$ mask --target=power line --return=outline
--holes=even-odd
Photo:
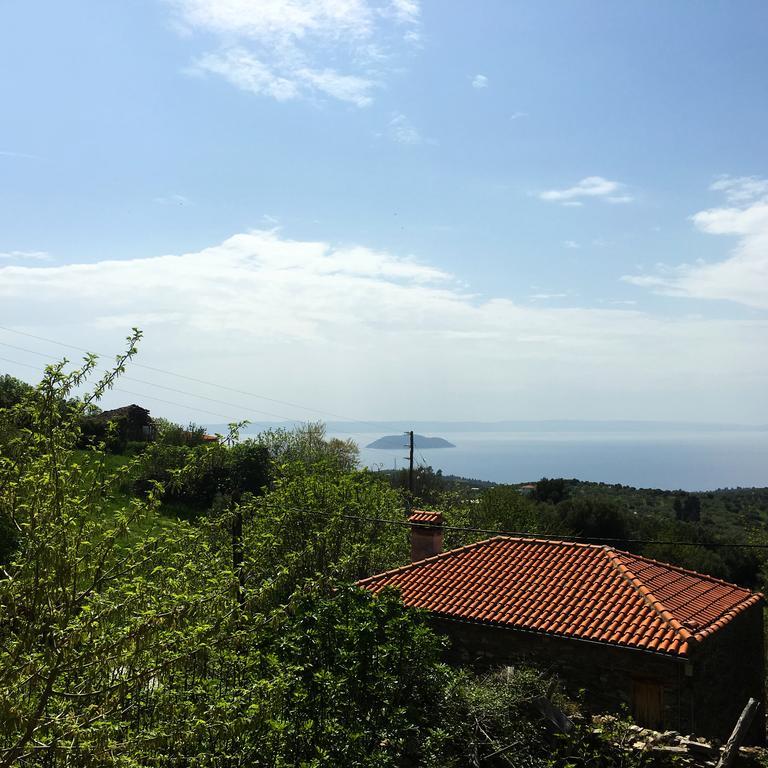
[[[222,418],[230,418],[222,414],[197,407],[184,405],[171,401],[156,397],[156,396],[133,392],[122,388],[115,388],[112,390],[123,394],[127,394],[136,397],[152,399],[153,400],[178,407],[188,408]]]
[[[147,398],[185,409],[198,411],[204,413],[226,419],[230,417],[223,414],[194,406],[184,404],[155,397],[156,396],[138,393],[113,386],[112,391],[118,392],[122,394],[127,394],[136,397]],[[0,360],[16,365],[39,371],[38,367],[30,364],[14,360],[0,356]]]
[[[33,369],[39,372],[39,367],[28,363],[25,363],[0,356],[0,360],[17,365]]]
[[[288,421],[294,421],[307,422],[268,412],[261,411],[251,408],[186,391],[123,375],[119,379],[143,384],[229,406],[244,411],[284,419]],[[230,416],[197,406],[177,402],[144,393],[139,393],[119,387],[112,387],[111,391],[129,395],[140,398],[153,400],[187,410],[192,410],[227,420]],[[49,356],[43,353],[6,343],[0,341],[1,345],[49,359]],[[0,356],[0,360],[17,365],[39,371],[39,367],[34,365]],[[94,373],[101,373],[95,369]]]
[[[314,408],[296,403],[277,399],[256,393],[235,388],[202,379],[131,361],[133,366],[194,382],[200,384],[217,388],[267,401],[316,413],[320,415],[329,416],[369,427],[377,425],[373,422],[365,421],[341,414]],[[0,325],[0,330],[20,335],[75,350],[79,352],[88,354],[92,351],[81,347],[45,337],[40,336]],[[96,354],[107,357],[106,353],[96,352]]]
[[[137,383],[197,398],[224,405],[244,411],[249,411],[262,415],[292,421],[297,421],[286,416],[264,411],[202,395],[140,379],[122,374],[119,379]],[[46,359],[50,359],[49,355],[38,351],[10,344],[0,341],[0,345],[4,346],[38,356]],[[153,397],[149,395],[141,395],[134,393],[137,396]],[[105,371],[95,371],[104,373]]]

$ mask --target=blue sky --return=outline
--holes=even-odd
[[[114,350],[133,324],[144,329],[143,363],[359,418],[615,418],[768,421],[768,181],[768,5],[756,2],[419,2],[415,0],[136,0],[130,3],[24,1],[0,7],[0,325],[91,349]],[[60,354],[55,345],[26,340],[33,353],[0,348],[7,371],[31,379],[40,354]],[[191,394],[153,408],[175,418],[206,419]],[[15,343],[13,333],[0,331],[0,342]]]

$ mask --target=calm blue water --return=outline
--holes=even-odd
[[[768,432],[717,432],[647,434],[629,433],[500,433],[440,432],[439,435],[457,446],[451,449],[415,450],[416,463],[429,465],[448,474],[507,483],[534,481],[544,476],[573,478],[649,488],[697,490],[703,491],[729,487],[768,486]],[[407,466],[407,450],[375,450],[362,447],[385,434],[335,433],[331,435],[353,439],[361,446],[361,462],[364,466],[387,468]]]

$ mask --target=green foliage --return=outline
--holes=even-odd
[[[566,480],[562,478],[550,479],[544,477],[536,483],[536,488],[534,493],[534,497],[538,502],[553,504],[557,504],[567,499],[569,495],[569,488]]]
[[[8,374],[0,375],[0,409],[5,409],[10,408],[20,403],[31,394],[34,388],[25,382],[14,377]]]
[[[533,706],[535,699],[553,693],[552,681],[546,679],[534,669],[505,667],[479,676],[466,672],[459,672],[446,692],[441,722],[430,735],[431,757],[424,765],[445,768],[463,768],[463,766],[480,764],[545,766],[550,764],[547,756],[554,744],[553,733]],[[555,696],[558,705],[569,706],[559,691]]]
[[[408,562],[408,534],[404,528],[352,518],[392,518],[402,514],[401,500],[397,494],[370,472],[342,472],[333,464],[317,464],[312,467],[296,462],[282,467],[269,494],[245,501],[238,509],[243,519],[246,583],[259,586],[257,591],[249,589],[252,599],[262,601],[262,606],[283,602],[304,579],[323,574],[332,574],[341,579],[356,579]]]
[[[0,567],[7,563],[18,545],[18,532],[6,512],[0,513]]]
[[[0,510],[19,540],[0,581],[0,765],[266,765],[397,765],[420,744],[410,736],[426,725],[445,672],[437,662],[440,644],[415,613],[405,608],[394,594],[378,597],[342,584],[331,590],[322,576],[315,587],[303,580],[303,573],[359,571],[378,559],[363,553],[366,541],[353,535],[333,550],[340,521],[307,529],[303,545],[289,535],[293,501],[319,509],[372,509],[379,486],[368,475],[344,473],[332,456],[327,465],[287,467],[262,512],[285,500],[283,519],[261,521],[248,540],[257,547],[283,535],[285,562],[274,559],[266,570],[255,551],[253,595],[247,606],[234,598],[238,591],[228,545],[229,515],[257,501],[266,476],[266,447],[254,441],[232,446],[214,445],[185,458],[178,475],[183,479],[216,476],[218,499],[226,499],[221,513],[135,540],[130,529],[157,515],[159,485],[149,486],[146,494],[115,507],[126,481],[140,469],[143,456],[117,461],[100,444],[85,452],[78,450],[81,411],[112,382],[134,350],[135,336],[115,369],[77,409],[66,404],[69,391],[82,384],[96,361],[89,357],[81,370],[66,374],[63,363],[49,368],[37,391],[0,415],[1,422],[25,425],[9,432],[0,457]],[[292,576],[284,601],[257,599],[268,588],[274,565]],[[265,547],[266,564],[280,547]]]
[[[472,524],[480,528],[496,529],[544,534],[556,534],[562,527],[560,521],[550,508],[538,505],[529,497],[522,494],[516,486],[499,485],[484,492],[474,512]]]
[[[359,458],[359,449],[354,440],[326,439],[326,426],[321,422],[308,422],[289,430],[280,428],[267,430],[258,435],[258,442],[265,447],[272,461],[277,465],[299,463],[309,467],[320,464],[333,466],[342,471],[350,471],[357,466]]]
[[[479,676],[463,670],[456,671],[445,688],[439,718],[427,737],[422,765],[431,768],[460,768],[483,765],[499,768],[574,768],[578,766],[594,766],[598,768],[636,768],[659,765],[657,757],[632,751],[629,721],[613,718],[596,729],[582,719],[575,704],[566,697],[557,679],[530,667],[502,667]],[[565,734],[544,713],[555,708],[572,719],[571,729]]]
[[[188,513],[200,513],[210,509],[216,499],[224,500],[225,505],[247,493],[259,494],[270,483],[270,462],[266,447],[253,440],[227,445],[221,441],[201,443],[192,447],[159,441],[149,445],[141,456],[133,486],[134,491],[139,494],[145,494],[158,483],[164,486],[163,503],[176,508],[186,508]]]
[[[676,496],[673,502],[673,508],[675,512],[676,519],[687,522],[699,522],[701,517],[701,503],[698,496],[683,492],[678,496]]]
[[[280,636],[276,650],[279,660],[275,673],[276,688],[283,700],[281,718],[270,734],[272,744],[262,746],[265,765],[271,755],[278,755],[277,766],[400,766],[406,758],[417,765],[450,672],[437,662],[442,642],[427,628],[418,614],[405,608],[395,593],[384,593],[376,598],[360,589],[339,586],[333,595],[326,598],[316,586],[296,591],[275,633]]]
[[[183,526],[163,536],[148,538],[133,546],[126,546],[131,526],[154,513],[156,503],[151,494],[145,501],[136,500],[116,511],[112,507],[113,492],[130,469],[129,465],[109,473],[101,450],[94,450],[91,460],[82,463],[76,447],[80,437],[79,423],[82,410],[108,387],[135,351],[136,333],[111,373],[98,382],[92,394],[74,408],[67,398],[74,387],[81,385],[96,363],[90,356],[81,369],[66,374],[63,363],[48,368],[38,389],[11,409],[0,412],[0,421],[9,419],[26,424],[4,442],[0,462],[0,512],[13,526],[18,545],[5,565],[0,587],[0,766],[34,763],[49,750],[61,748],[90,753],[104,747],[137,711],[131,692],[145,686],[179,657],[194,652],[216,621],[210,605],[231,588],[231,579],[202,539]]]
[[[719,544],[768,543],[768,489],[745,489],[723,490],[700,494],[643,489],[594,483],[577,483],[571,486],[572,499],[589,498],[610,502],[622,512],[630,538],[674,542],[670,544],[644,544],[625,546],[618,542],[614,546],[632,549],[643,555],[728,580],[752,588],[761,588],[761,571],[768,555],[768,551]]]
[[[590,539],[612,539],[619,547],[621,541],[632,538],[630,520],[613,501],[598,498],[578,497],[561,502],[556,508],[566,530],[576,535]]]
[[[155,417],[152,421],[155,429],[154,442],[163,446],[192,447],[199,445],[203,443],[203,438],[206,433],[205,428],[190,422],[186,427],[162,418]]]

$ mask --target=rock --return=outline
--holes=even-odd
[[[654,751],[662,752],[666,754],[677,755],[687,755],[687,749],[683,747],[674,745],[661,745],[654,748]]]
[[[691,739],[684,736],[679,742],[681,746],[689,750],[689,751],[700,755],[709,754],[715,751],[711,746],[705,742]]]
[[[644,750],[648,748],[648,746],[645,742],[641,741],[637,741],[632,744],[632,748],[636,750],[640,751]]]

